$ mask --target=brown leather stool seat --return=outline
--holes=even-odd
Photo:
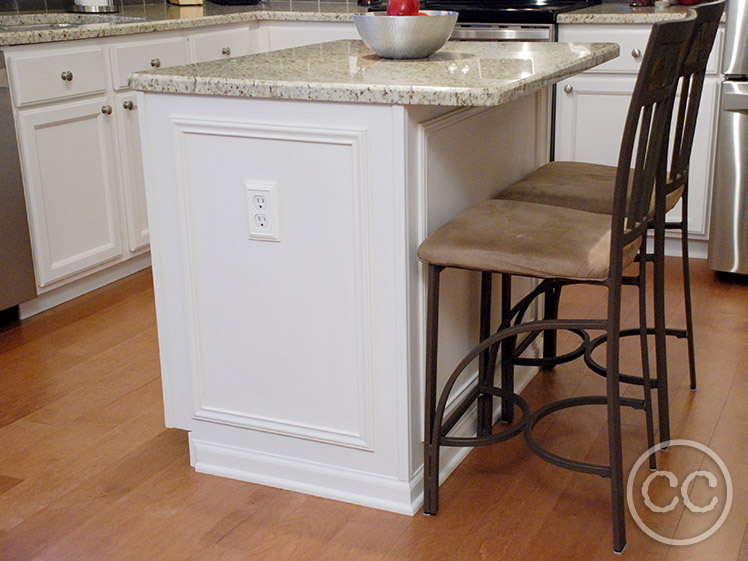
[[[609,215],[568,208],[521,201],[499,200],[487,200],[476,205],[435,231],[418,249],[419,258],[428,263],[442,266],[504,273],[541,278],[562,277],[575,280],[604,280],[609,273],[611,233],[611,220]],[[637,240],[624,248],[624,266],[633,263],[641,240]]]

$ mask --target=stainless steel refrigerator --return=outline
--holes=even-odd
[[[711,270],[748,274],[748,0],[728,0],[726,12],[727,22],[722,69],[724,80],[721,86],[721,106],[715,162],[708,253],[708,266]]]
[[[37,296],[32,258],[29,231],[16,137],[4,55],[0,51],[0,325],[17,318],[19,304]]]

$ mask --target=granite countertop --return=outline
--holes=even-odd
[[[650,7],[634,8],[627,3],[604,3],[587,8],[559,14],[558,19],[558,24],[651,24],[662,21],[685,18],[689,7],[676,4],[665,8]]]
[[[0,13],[0,46],[29,44],[126,35],[162,31],[166,31],[261,20],[270,21],[352,21],[352,14],[366,12],[367,8],[357,6],[355,0],[329,1],[302,0],[276,1],[270,0],[252,6],[220,5],[207,2],[202,6],[177,6],[161,2],[125,6],[115,15],[94,15],[59,12],[27,13]],[[64,24],[60,28],[23,30],[12,26],[38,24]]]
[[[576,43],[450,42],[428,59],[406,60],[390,60],[381,58],[359,41],[344,40],[205,63],[135,73],[130,76],[130,87],[141,91],[205,95],[347,102],[457,106],[491,106],[505,103],[616,57],[619,52],[618,45],[610,43]]]
[[[281,1],[269,0],[253,6],[227,6],[214,4],[208,1],[202,6],[179,7],[162,2],[123,6],[121,12],[113,16],[73,14],[61,12],[27,13],[0,13],[0,46],[29,44],[114,36],[192,28],[257,20],[306,21],[352,21],[352,14],[365,12],[367,8],[359,7],[354,0],[321,1],[309,0],[295,0]],[[644,8],[630,8],[627,3],[605,3],[591,8],[560,14],[558,20],[561,24],[578,23],[619,23],[648,24],[666,19],[681,18],[685,16],[686,8],[677,5],[666,9]],[[49,22],[74,25],[52,29],[43,29],[2,31],[2,27]]]

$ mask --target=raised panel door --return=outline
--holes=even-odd
[[[120,230],[115,162],[113,150],[114,124],[108,97],[101,97],[85,101],[71,102],[63,105],[20,111],[19,118],[22,158],[29,208],[32,238],[38,285],[42,287],[121,256],[123,250]]]

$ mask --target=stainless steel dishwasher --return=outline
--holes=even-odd
[[[0,50],[0,326],[18,318],[18,304],[32,299],[37,296],[29,231],[16,135],[13,117],[8,78],[4,54]]]

